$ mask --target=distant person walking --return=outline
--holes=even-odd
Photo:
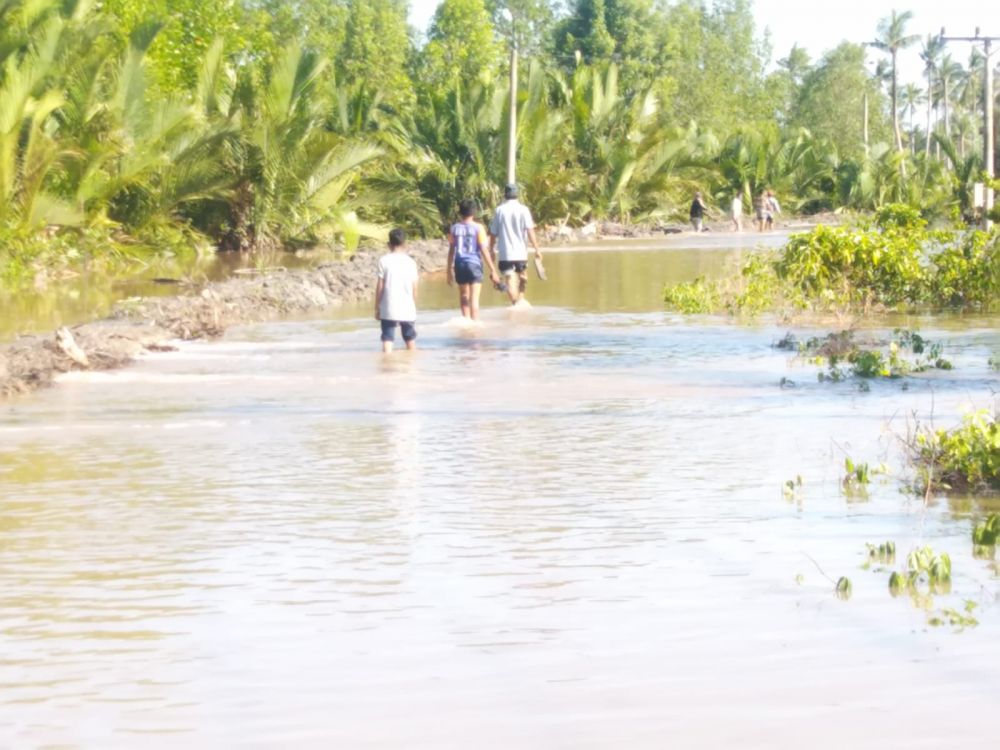
[[[739,232],[743,231],[742,230],[743,199],[741,193],[737,192],[734,196],[731,206],[731,218],[734,231]]]
[[[775,221],[775,217],[781,213],[781,209],[776,197],[772,191],[768,189],[765,204],[765,218],[766,228],[769,230],[773,228]]]
[[[689,215],[694,231],[699,232],[703,231],[703,220],[706,207],[703,201],[701,192],[696,192],[694,199],[691,205]]]
[[[541,264],[542,256],[534,229],[535,225],[529,209],[519,201],[517,185],[507,184],[504,193],[505,200],[496,210],[489,227],[491,256],[497,254],[499,271],[506,279],[508,296],[513,305],[523,301],[527,284],[527,242],[533,247],[536,261]]]
[[[402,229],[396,228],[389,233],[389,252],[378,260],[375,300],[375,318],[381,322],[382,351],[387,354],[393,351],[396,327],[400,328],[407,350],[416,349],[417,332],[415,328],[417,296],[419,273],[416,263],[406,252],[406,236]]]
[[[767,200],[767,194],[763,191],[754,197],[753,206],[755,222],[759,232],[763,232],[765,228],[765,207]]]
[[[484,264],[489,268],[491,282],[498,285],[500,280],[488,250],[487,234],[484,226],[475,221],[477,206],[473,200],[463,200],[459,206],[460,222],[453,224],[449,232],[448,285],[458,284],[460,305],[462,317],[477,321],[479,317],[479,303],[483,278]]]

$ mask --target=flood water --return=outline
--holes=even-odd
[[[997,318],[911,319],[926,337],[943,340],[956,369],[870,386],[817,382],[815,369],[771,347],[788,327],[665,313],[659,301],[663,281],[717,272],[733,254],[723,248],[685,251],[626,242],[616,248],[547,255],[548,284],[531,281],[532,311],[513,315],[490,290],[481,330],[455,326],[452,293],[439,279],[424,283],[418,352],[378,355],[378,330],[367,306],[320,318],[232,329],[223,341],[186,343],[124,371],[67,376],[58,387],[0,407],[0,746],[409,748],[920,747],[993,746],[1000,693],[1000,577],[995,561],[973,556],[970,527],[996,504],[986,498],[916,499],[899,491],[905,468],[899,440],[916,418],[952,427],[967,408],[995,408],[1000,381],[986,363],[1000,345]],[[910,550],[926,544],[953,557],[953,590],[926,603],[932,612],[974,601],[978,628],[931,627],[926,610],[888,594],[888,570],[864,569],[866,544],[895,541],[901,569]],[[844,457],[889,465],[893,477],[874,480],[867,498],[846,498],[840,490]],[[850,600],[838,600],[832,582],[845,575],[854,583]],[[799,474],[805,483],[795,497],[784,497],[781,484]]]

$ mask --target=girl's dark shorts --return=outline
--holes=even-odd
[[[466,263],[456,262],[454,268],[455,281],[459,284],[465,284],[482,283],[483,279],[483,270],[481,266]]]
[[[403,340],[407,342],[413,341],[417,338],[417,334],[414,322],[386,320],[381,320],[381,340],[384,342],[393,342],[395,339],[395,332],[397,325],[400,327]]]

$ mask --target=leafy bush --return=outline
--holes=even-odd
[[[1000,235],[990,235],[981,231],[971,231],[955,243],[947,246],[931,258],[932,270],[928,278],[927,297],[949,307],[995,307],[1000,291]]]
[[[918,208],[905,204],[894,203],[880,207],[875,214],[875,222],[878,227],[885,230],[900,230],[921,231],[925,229],[927,225]]]
[[[925,490],[932,486],[965,491],[1000,491],[1000,426],[995,417],[984,411],[980,411],[965,417],[961,426],[953,430],[924,431],[917,434],[913,443],[913,458],[920,473],[920,486]]]
[[[873,222],[861,222],[852,226],[819,226],[809,232],[793,235],[781,252],[775,255],[755,254],[746,261],[739,275],[713,282],[699,280],[688,285],[683,293],[707,301],[716,300],[716,310],[753,314],[768,310],[806,309],[866,312],[923,308],[997,309],[1000,305],[1000,235],[952,230],[929,231],[916,208],[894,204],[879,210]],[[665,299],[670,305],[676,294],[670,286],[665,291]]]
[[[707,282],[702,276],[691,282],[686,282],[666,287],[664,291],[664,298],[669,307],[685,314],[697,314],[714,312],[719,306],[719,292],[711,282]]]

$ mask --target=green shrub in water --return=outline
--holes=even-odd
[[[853,592],[852,584],[849,578],[845,577],[840,577],[835,585],[835,592],[838,598],[845,600],[850,599]]]
[[[819,226],[808,232],[794,235],[778,254],[755,253],[744,263],[740,274],[718,281],[699,280],[664,290],[667,304],[683,311],[682,303],[696,297],[700,303],[698,312],[728,310],[731,314],[793,309],[870,311],[921,308],[1000,309],[1000,234],[951,230],[929,230],[917,211],[909,206],[896,204],[881,208],[873,220],[850,226]]]
[[[841,381],[850,376],[865,378],[896,378],[933,369],[951,370],[954,365],[942,356],[943,346],[940,342],[931,342],[912,330],[896,329],[886,348],[885,343],[873,342],[864,343],[856,341],[854,332],[849,330],[810,339],[799,347],[800,354],[810,357],[816,364],[826,364],[828,370],[818,373],[819,380]]]
[[[977,546],[996,546],[1000,537],[1000,515],[996,514],[991,514],[987,519],[978,523],[973,530],[973,543]]]
[[[984,410],[965,417],[961,426],[953,430],[926,430],[918,433],[913,441],[912,454],[920,475],[919,486],[924,492],[931,486],[964,491],[1000,491],[1000,426],[994,416]]]
[[[666,287],[664,291],[664,299],[668,307],[685,314],[705,314],[717,311],[720,304],[719,293],[714,283],[706,281],[702,276],[691,282],[685,282]]]

